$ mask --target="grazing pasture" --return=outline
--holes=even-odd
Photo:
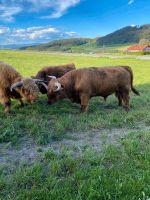
[[[0,60],[13,66],[25,77],[35,75],[43,66],[64,64],[69,63],[75,63],[77,68],[95,66],[105,66],[128,65],[132,67],[134,74],[134,86],[140,92],[141,96],[136,96],[132,93],[130,93],[131,112],[126,113],[123,108],[118,107],[118,103],[116,97],[112,95],[104,102],[103,98],[97,97],[90,100],[89,111],[86,113],[80,113],[80,108],[78,104],[74,104],[67,100],[60,101],[50,106],[47,103],[47,95],[42,95],[37,103],[20,108],[17,101],[12,102],[13,113],[11,115],[3,113],[3,108],[0,104],[0,199],[23,200],[29,199],[48,200],[52,199],[79,200],[93,200],[97,199],[104,200],[138,200],[136,199],[146,200],[150,195],[150,61],[131,58],[108,58],[84,56],[71,56],[55,55],[43,52],[16,51],[0,50]]]

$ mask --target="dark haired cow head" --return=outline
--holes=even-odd
[[[27,79],[24,79],[20,81],[13,84],[10,89],[11,91],[15,90],[16,91],[20,94],[22,98],[24,98],[27,102],[32,103],[36,102],[38,100],[39,92],[39,88],[38,86],[42,85],[47,91],[48,89],[48,88],[46,84],[41,80],[37,79],[25,78]]]

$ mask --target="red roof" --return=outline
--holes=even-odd
[[[128,47],[127,51],[128,49],[129,51],[132,50],[137,50],[141,51],[148,47],[150,47],[149,45],[135,45]]]

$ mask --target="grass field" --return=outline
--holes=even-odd
[[[44,53],[23,51],[9,51],[0,51],[0,61],[13,65],[23,76],[30,76],[35,74],[42,66],[55,65],[69,63],[75,63],[77,67],[125,65],[131,66],[134,72],[134,85],[140,92],[142,96],[134,96],[131,92],[131,110],[128,114],[121,108],[117,106],[117,100],[113,95],[105,102],[99,97],[91,99],[88,113],[80,113],[80,108],[78,104],[73,104],[67,100],[63,100],[51,106],[47,105],[47,99],[46,95],[41,96],[39,100],[36,104],[19,108],[17,101],[13,101],[12,106],[13,113],[10,115],[3,114],[3,108],[0,104],[0,199],[8,200],[52,200],[56,199],[75,200],[146,200],[150,195],[150,61],[130,58],[123,58],[119,59],[78,56],[71,56],[53,55],[48,53]],[[31,151],[37,151],[38,157],[33,155],[31,160],[27,158]],[[23,145],[24,150],[20,157],[19,156]],[[8,152],[11,155],[7,160]],[[113,138],[110,133],[115,133]],[[75,143],[68,142],[76,140]],[[16,154],[11,154],[14,150]],[[100,143],[97,139],[101,139]],[[108,135],[110,141],[108,142]],[[21,159],[22,157],[26,160]]]

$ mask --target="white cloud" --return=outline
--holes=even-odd
[[[15,29],[11,35],[13,37],[23,38],[26,39],[33,40],[46,37],[48,33],[50,35],[60,32],[55,28],[53,27],[28,27],[30,28],[22,29]]]
[[[65,32],[65,34],[71,37],[75,36],[77,33],[75,32]]]
[[[39,13],[46,10],[47,10],[48,14],[49,12],[48,16],[43,16],[40,18],[58,18],[65,14],[68,10],[70,8],[77,5],[82,0],[1,0],[0,3],[0,19],[5,21],[12,22],[14,19],[15,15],[16,15],[22,12],[26,13],[29,12],[36,13],[34,12]]]
[[[18,6],[14,6],[4,5],[6,4],[2,5],[4,4],[0,5],[0,20],[9,21],[7,22],[12,22],[14,20],[14,16],[22,11],[22,8]]]
[[[42,29],[33,31],[32,33],[29,33],[29,38],[32,39],[40,38],[44,36],[45,35],[50,33],[50,34],[59,32],[57,30],[57,29],[50,27],[51,28]]]
[[[129,5],[133,4],[135,0],[129,0],[128,5]]]
[[[0,27],[0,43],[3,44],[15,44],[28,43],[26,44],[33,43],[40,43],[47,42],[52,40],[61,39],[67,38],[74,37],[77,35],[76,33],[71,31],[69,32],[62,31],[55,27],[49,26],[39,26],[35,27],[21,28],[10,29],[7,27]]]
[[[0,35],[3,34],[7,33],[9,30],[9,28],[7,27],[0,27]]]
[[[51,6],[54,10],[52,14],[48,16],[43,16],[43,18],[58,18],[65,14],[69,8],[74,6],[78,4],[80,1],[81,0],[55,0],[55,1]]]

